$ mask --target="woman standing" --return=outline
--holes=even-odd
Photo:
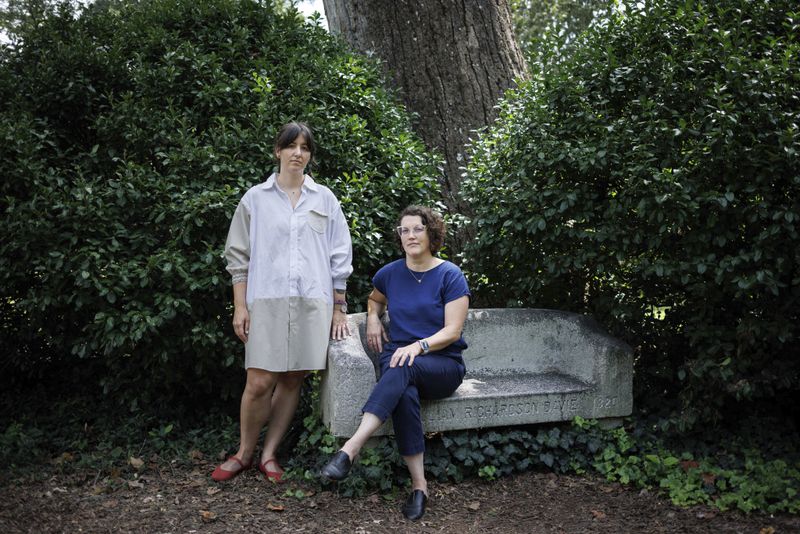
[[[308,371],[325,369],[328,338],[341,339],[349,335],[346,319],[345,283],[351,273],[352,250],[349,229],[338,201],[328,188],[315,182],[304,170],[313,159],[315,147],[312,131],[304,123],[292,122],[283,126],[275,140],[274,151],[279,167],[265,182],[249,189],[241,199],[232,220],[225,248],[227,269],[232,276],[234,303],[233,327],[236,334],[245,344],[245,364],[247,379],[240,406],[240,444],[237,452],[214,470],[211,477],[217,481],[229,480],[251,466],[257,441],[263,425],[270,422],[257,468],[269,479],[280,482],[283,470],[275,459],[276,450],[295,413],[303,380]]]
[[[391,414],[399,451],[407,464],[411,477],[412,491],[403,507],[403,515],[413,520],[423,517],[427,500],[427,484],[424,472],[424,436],[420,412],[420,399],[437,399],[449,396],[460,386],[465,373],[462,351],[468,347],[461,334],[468,310],[470,293],[464,275],[456,265],[435,256],[443,243],[445,228],[441,216],[428,208],[411,205],[401,213],[397,233],[406,256],[381,268],[373,279],[374,287],[368,299],[367,342],[371,349],[380,353],[381,376],[364,407],[362,420],[356,432],[322,469],[323,476],[333,480],[341,480],[347,476],[353,460],[368,439]],[[380,318],[388,307],[390,318],[388,337]]]

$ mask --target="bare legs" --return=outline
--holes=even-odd
[[[349,455],[351,461],[352,461],[373,433],[383,424],[377,416],[368,412],[364,412],[360,425],[352,437],[343,445],[342,450]]]
[[[277,449],[293,418],[299,401],[300,393],[306,371],[294,371],[280,374],[271,402],[271,416],[265,439],[260,461],[262,464],[268,460],[275,458]],[[279,470],[279,467],[275,461],[271,470]]]
[[[419,453],[412,456],[402,456],[409,470],[412,484],[412,490],[422,490],[426,495],[428,494],[427,485],[424,472],[424,453]]]
[[[261,429],[269,420],[270,423],[265,440],[262,462],[275,456],[275,452],[294,415],[298,402],[305,371],[278,373],[252,368],[247,370],[247,382],[242,396],[240,408],[240,446],[235,456],[246,465],[251,461]],[[240,467],[230,459],[222,465],[222,470],[233,471]]]
[[[346,441],[341,450],[345,452],[352,462],[361,449],[374,432],[381,426],[382,422],[377,416],[369,412],[364,412],[360,425],[352,437]],[[420,489],[427,495],[427,483],[424,472],[424,453],[420,453],[410,456],[402,456],[409,470],[412,484],[412,490]]]

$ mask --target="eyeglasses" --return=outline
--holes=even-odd
[[[409,234],[418,235],[424,232],[427,226],[424,225],[418,225],[411,228],[400,226],[396,227],[397,233],[402,237],[407,237]]]

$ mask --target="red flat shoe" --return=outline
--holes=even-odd
[[[268,463],[272,462],[276,464],[280,470],[282,469],[275,458],[269,458],[263,462],[258,464],[258,469],[264,474],[266,479],[278,483],[282,482],[283,471],[274,471],[270,470],[266,467]]]
[[[235,456],[231,456],[226,461],[232,460],[239,465],[239,469],[231,471],[225,470],[221,467],[224,463],[216,467],[211,476],[213,480],[218,482],[230,480],[242,472],[250,467],[252,463],[245,465],[240,459]]]

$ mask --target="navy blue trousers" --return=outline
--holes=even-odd
[[[393,351],[381,354],[381,376],[361,412],[373,414],[384,422],[391,414],[399,452],[404,456],[411,456],[425,451],[424,434],[420,412],[420,399],[441,399],[449,396],[461,385],[465,372],[465,367],[461,360],[446,356],[431,354],[416,357],[412,366],[405,365],[390,368],[389,364]]]

